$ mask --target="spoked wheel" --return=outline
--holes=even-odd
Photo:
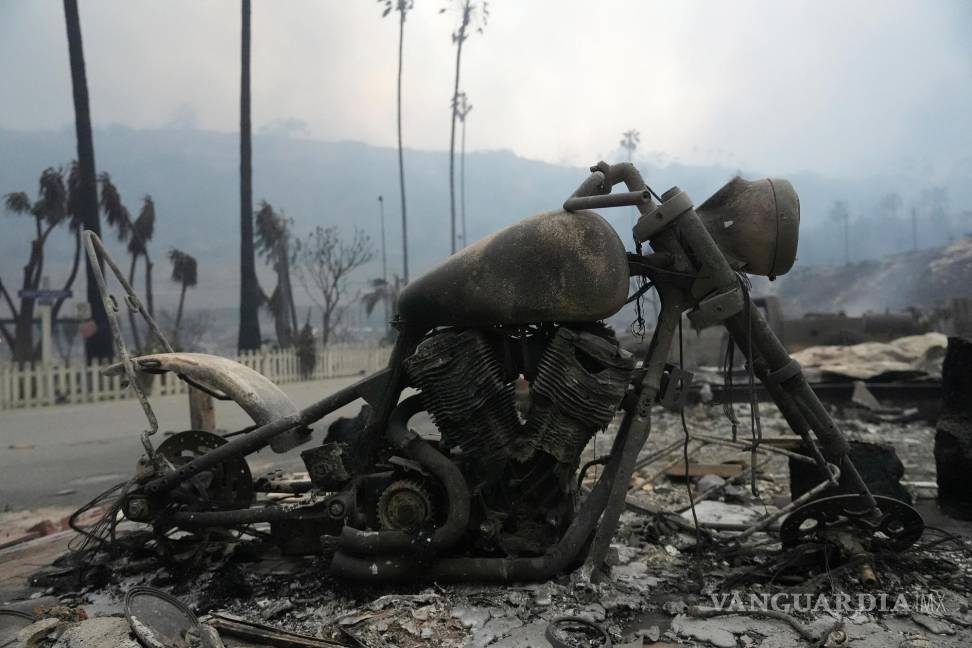
[[[194,511],[248,508],[253,502],[255,494],[253,481],[248,464],[243,456],[237,455],[222,461],[189,479],[172,492],[172,499]],[[175,469],[227,443],[225,439],[213,433],[201,431],[188,431],[175,434],[166,439],[157,449],[158,459],[170,469]]]
[[[847,532],[854,536],[864,548],[873,553],[882,550],[901,552],[915,543],[921,536],[924,530],[924,521],[915,509],[903,502],[889,497],[875,495],[874,498],[880,510],[880,514],[871,514],[863,499],[856,495],[838,495],[817,500],[798,508],[785,519],[780,528],[780,536],[784,550],[810,542],[832,542],[837,532]]]

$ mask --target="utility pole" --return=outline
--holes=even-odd
[[[378,198],[380,214],[381,242],[382,266],[382,278],[386,290],[388,289],[387,272],[386,247],[385,222],[383,204],[383,196],[379,194]],[[389,320],[388,304],[388,300],[384,298],[384,310],[386,325]]]

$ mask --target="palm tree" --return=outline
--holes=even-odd
[[[460,100],[458,110],[458,116],[462,124],[460,166],[460,195],[462,236],[463,248],[468,244],[466,221],[465,180],[466,131],[466,119],[473,106],[468,101],[467,94],[463,91],[460,95]]]
[[[68,217],[68,226],[74,236],[75,244],[71,269],[63,287],[64,292],[71,289],[79,271],[82,245],[81,237],[83,225],[80,215],[82,210],[78,204],[80,177],[78,162],[73,161],[68,172],[65,209]],[[52,322],[56,323],[63,304],[67,298],[63,297],[57,300],[52,309]]]
[[[100,206],[109,226],[114,228],[119,241],[123,242],[127,241],[127,250],[131,257],[128,279],[129,285],[134,286],[136,266],[139,257],[143,257],[146,265],[145,280],[149,314],[153,314],[154,308],[151,284],[151,262],[147,247],[154,234],[155,216],[154,200],[148,195],[144,196],[143,203],[137,218],[133,222],[130,212],[123,204],[120,193],[114,184],[109,173],[105,172],[98,177],[101,187]],[[135,349],[142,349],[142,344],[137,322],[133,312],[129,309],[128,314]]]
[[[398,69],[397,80],[397,128],[399,176],[401,203],[403,260],[403,271],[405,284],[409,276],[408,257],[406,194],[405,190],[402,135],[402,83],[404,30],[407,12],[413,8],[414,4],[413,0],[395,0],[394,6],[399,15]],[[382,17],[389,15],[393,8],[392,0],[377,0],[385,6]]]
[[[169,251],[168,256],[172,264],[172,280],[181,284],[181,293],[174,325],[174,337],[177,346],[187,287],[194,287],[197,283],[197,262],[195,258],[180,250],[174,248]]]
[[[153,265],[148,250],[147,245],[154,235],[155,213],[154,202],[150,196],[146,195],[143,199],[143,205],[133,227],[134,232],[141,244],[141,254],[144,259],[145,267],[144,275],[145,279],[146,305],[149,315],[154,317],[154,299],[152,281],[152,271]]]
[[[256,273],[253,219],[252,184],[252,163],[250,90],[251,0],[242,0],[241,61],[240,140],[241,252],[241,289],[238,346],[240,350],[259,349],[261,338],[258,313],[261,299],[261,291]]]
[[[74,102],[78,159],[77,205],[80,219],[86,229],[100,236],[100,224],[98,215],[95,162],[80,20],[76,0],[63,0]],[[113,355],[113,344],[106,311],[99,292],[90,260],[86,256],[87,298],[93,319],[97,326],[95,333],[85,340],[86,354],[89,360],[109,358]]]
[[[292,256],[291,245],[290,220],[274,211],[273,207],[266,201],[262,201],[256,216],[256,248],[272,266],[277,276],[277,285],[272,295],[266,300],[274,319],[278,343],[281,348],[286,348],[292,345],[299,326],[294,300],[290,269]]]
[[[134,286],[136,265],[139,257],[144,258],[145,266],[146,296],[148,304],[152,304],[151,275],[151,262],[148,251],[148,243],[154,235],[155,215],[154,203],[150,195],[146,195],[143,199],[143,204],[140,210],[139,215],[131,225],[131,233],[128,243],[127,249],[131,257],[130,269],[128,280],[130,285]],[[136,350],[142,348],[137,322],[132,311],[129,311],[129,318]]]
[[[130,212],[123,203],[119,191],[113,182],[109,173],[103,172],[97,177],[100,188],[99,206],[106,219],[109,228],[114,228],[119,242],[129,241],[129,250],[131,253],[132,245],[130,238],[133,228]],[[129,309],[129,319],[134,347],[140,349],[141,343],[136,321],[133,313]],[[129,284],[133,283],[137,255],[132,253],[129,277],[128,278]]]
[[[120,193],[114,184],[109,173],[103,172],[97,177],[101,188],[99,206],[106,218],[108,226],[115,229],[119,242],[126,242],[131,232],[132,224],[130,213],[122,201]]]
[[[8,193],[3,201],[7,212],[32,217],[35,225],[35,237],[31,242],[29,259],[23,269],[22,290],[27,291],[36,290],[40,287],[44,265],[44,246],[51,232],[67,218],[67,194],[63,179],[61,169],[47,168],[40,177],[37,201],[32,202],[25,192]],[[10,293],[0,281],[0,290],[14,319],[14,335],[10,335],[6,328],[0,328],[6,341],[13,348],[13,359],[17,362],[31,362],[36,355],[33,339],[34,297],[21,297],[20,309],[16,307]]]
[[[383,303],[386,310],[386,341],[391,335],[391,328],[389,324],[387,314],[389,309],[395,312],[400,292],[405,284],[396,273],[393,283],[384,278],[371,279],[369,283],[371,290],[360,297],[366,312],[369,317],[378,303]]]
[[[452,110],[450,140],[450,194],[451,234],[450,249],[452,254],[456,252],[456,222],[454,156],[455,158],[455,133],[459,107],[459,89],[462,47],[464,42],[468,37],[468,28],[477,22],[476,31],[482,33],[488,19],[488,3],[484,0],[481,4],[473,0],[458,0],[457,9],[460,16],[459,25],[452,35],[452,39],[457,48],[454,84],[454,88],[451,103]],[[440,13],[447,11],[443,8]]]

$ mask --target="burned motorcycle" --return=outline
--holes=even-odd
[[[654,195],[633,165],[599,163],[562,208],[525,219],[467,247],[404,288],[394,325],[399,332],[387,368],[300,410],[269,380],[235,362],[203,354],[163,353],[129,359],[122,341],[120,370],[137,386],[137,372],[174,372],[196,388],[240,403],[257,425],[229,439],[202,430],[180,433],[154,448],[147,432],[137,480],[123,497],[122,510],[129,519],[153,524],[158,531],[267,524],[284,552],[325,554],[332,575],[360,581],[419,580],[515,581],[545,579],[586,562],[591,571],[601,565],[619,517],[638,454],[648,439],[652,407],[681,408],[692,376],[667,360],[681,333],[683,314],[695,328],[723,324],[821,471],[821,485],[795,503],[787,543],[840,525],[853,527],[865,544],[885,542],[904,549],[922,533],[921,519],[909,508],[872,495],[849,459],[847,441],[749,297],[742,273],[775,277],[788,271],[796,258],[799,218],[798,196],[786,180],[732,181],[697,208],[678,187]],[[302,495],[296,504],[254,506],[255,487],[244,456],[268,446],[281,453],[309,441],[313,423],[358,399],[365,402],[358,417],[332,424],[321,444],[301,452],[310,480],[286,486]],[[660,298],[661,310],[644,358],[630,355],[601,321],[623,308],[633,280],[640,284],[636,298],[653,286]],[[582,452],[596,433],[610,426],[621,415],[600,476],[585,494],[579,490]],[[635,251],[628,251],[613,228],[592,209],[636,206]],[[430,416],[437,433],[420,435],[408,425],[419,414]],[[105,255],[96,237],[87,237],[88,253]],[[823,499],[812,498],[839,485],[845,494]],[[131,309],[143,310],[127,285]],[[625,183],[627,192],[611,193],[617,183]]]

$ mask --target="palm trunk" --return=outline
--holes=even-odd
[[[128,314],[132,335],[134,349],[136,353],[140,353],[142,348],[138,325],[134,312],[128,308]],[[129,285],[133,286],[135,277],[136,263],[138,258],[138,254],[132,254],[132,256],[128,278]]]
[[[406,285],[409,280],[408,249],[407,234],[406,199],[404,175],[402,132],[402,80],[403,58],[403,46],[405,19],[406,12],[404,4],[399,6],[400,18],[400,26],[398,60],[397,95],[397,122],[399,176],[401,201],[403,261],[403,275]]]
[[[18,311],[14,303],[12,298],[0,278],[0,294],[3,298],[15,321],[18,316]],[[15,338],[1,321],[0,324],[0,333],[12,354],[15,344]]]
[[[21,306],[16,318],[14,331],[15,343],[13,350],[13,361],[20,363],[32,362],[34,356],[33,331],[33,320],[35,300],[27,297],[21,299]],[[39,260],[40,241],[35,239],[32,243],[30,259],[23,269],[22,290],[32,290],[38,288],[35,280],[36,270]]]
[[[242,0],[241,61],[240,163],[241,280],[240,315],[238,341],[238,349],[243,350],[251,350],[260,348],[261,337],[259,321],[260,290],[255,268],[255,255],[253,225],[252,184],[252,161],[250,79],[251,0]]]
[[[155,313],[154,308],[154,299],[152,283],[152,273],[153,265],[147,251],[144,253],[145,271],[146,301],[147,310],[150,316],[154,318]]]
[[[331,311],[322,308],[322,348],[326,348],[329,342],[331,322]]]
[[[184,283],[182,285],[176,317],[174,325],[175,333],[175,337],[178,342],[179,332],[181,326],[181,321],[183,313],[184,301],[188,284]]]
[[[283,261],[284,271],[283,278],[286,289],[291,321],[291,328],[295,336],[299,332],[300,328],[297,315],[289,265],[289,249],[285,251],[285,257]]]
[[[457,104],[460,74],[461,52],[465,37],[464,32],[466,24],[466,10],[464,7],[464,14],[462,26],[460,27],[457,48],[454,88],[452,99],[452,113],[450,139],[449,177],[450,189],[450,231],[451,235],[450,244],[450,253],[456,253],[456,216],[454,170],[455,136],[457,113]]]
[[[81,220],[84,228],[100,236],[100,221],[98,215],[94,150],[79,13],[76,0],[63,0],[65,15],[75,114],[79,176],[78,199]],[[97,284],[91,262],[86,255],[87,300],[90,306],[92,318],[97,326],[95,333],[85,340],[86,355],[89,360],[111,358],[113,354],[111,333],[107,315]]]
[[[287,280],[282,266],[278,263],[276,265],[277,269],[278,299],[279,297],[278,310],[274,315],[274,319],[277,336],[278,344],[280,348],[287,348],[293,345],[292,309],[289,301],[291,301],[287,286]]]

